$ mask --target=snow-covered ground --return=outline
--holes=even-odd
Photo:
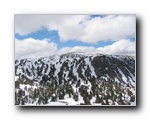
[[[134,60],[131,60],[131,58],[126,56],[117,56],[87,53],[77,52],[79,53],[68,53],[68,54],[49,56],[51,57],[40,58],[36,60],[32,59],[23,59],[19,61],[17,59],[15,62],[15,75],[18,75],[20,77],[15,77],[15,85],[17,85],[16,90],[16,98],[17,104],[22,104],[29,105],[80,105],[84,104],[93,105],[116,105],[129,104],[135,97],[135,87],[136,83],[134,71]],[[55,100],[52,99],[54,93],[56,96]],[[134,101],[131,105],[135,105]],[[21,92],[23,92],[24,96]],[[124,66],[120,65],[123,64]]]

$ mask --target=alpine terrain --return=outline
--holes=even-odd
[[[15,105],[135,105],[136,101],[136,93],[135,65],[135,59],[133,56],[121,55],[110,55],[74,52],[70,53],[58,55],[55,55],[47,57],[34,59],[16,59],[15,62]]]

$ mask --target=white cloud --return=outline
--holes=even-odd
[[[29,15],[31,14],[27,15],[21,14],[23,15],[15,15],[15,33],[19,33],[21,35],[26,35],[39,30],[44,27],[47,28],[49,29],[47,30],[58,30],[61,26],[65,24],[65,25],[69,25],[70,23],[71,27],[70,25],[71,29],[73,27],[72,25],[76,24],[83,21],[83,20],[88,18],[88,16],[86,15]]]
[[[120,15],[118,16],[110,15],[102,18],[98,17],[83,21],[82,24],[74,23],[67,25],[69,24],[62,24],[59,28],[59,34],[62,41],[66,41],[72,39],[76,39],[83,42],[90,43],[95,43],[99,41],[106,41],[110,40],[117,41],[121,39],[127,39],[132,36],[135,36],[135,16],[127,15]]]
[[[15,33],[18,33],[22,35],[28,34],[32,32],[35,32],[39,30],[43,27],[45,27],[49,30],[57,30],[59,34],[61,41],[67,41],[72,39],[76,39],[76,40],[88,43],[95,43],[99,41],[106,41],[111,39],[112,40],[117,41],[121,39],[127,39],[131,37],[135,36],[135,30],[136,20],[134,15],[117,15],[119,16],[113,15],[108,15],[105,17],[99,18],[101,17],[90,18],[90,16],[86,15],[16,15],[15,18]]]
[[[106,46],[102,47],[96,49],[97,52],[99,52],[107,54],[123,54],[134,55],[135,53],[135,42],[131,42],[128,40],[123,39],[123,40],[118,41],[114,43],[111,45]]]
[[[114,43],[111,45],[110,45],[103,47],[96,48],[92,47],[87,47],[81,46],[71,47],[73,48],[69,47],[65,47],[59,50],[58,53],[61,54],[67,53],[70,52],[78,52],[95,53],[110,54],[120,54],[124,55],[122,54],[127,55],[135,55],[135,42],[131,42],[128,40],[123,39],[123,40],[118,41]]]
[[[90,47],[80,46],[76,46],[74,47],[65,47],[57,51],[58,54],[62,54],[70,52],[84,52],[91,53],[95,51],[97,49],[93,47]]]
[[[49,56],[53,54],[54,54],[55,50],[56,52],[57,46],[56,44],[52,42],[47,42],[50,40],[46,39],[41,40],[30,38],[22,40],[17,40],[16,38],[15,43],[15,58],[19,58],[17,59],[24,58],[35,58]]]
[[[17,59],[24,58],[36,58],[50,56],[54,54],[62,54],[70,52],[79,52],[94,53],[111,54],[120,54],[131,55],[135,55],[135,42],[132,42],[128,40],[123,39],[114,43],[111,45],[106,46],[97,48],[93,47],[80,46],[70,47],[65,47],[58,50],[57,48],[57,44],[49,41],[48,39],[40,40],[35,39],[31,38],[27,38],[29,39],[19,40],[15,39],[15,56]]]

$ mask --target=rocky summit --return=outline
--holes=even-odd
[[[119,55],[110,55],[86,53],[72,53],[74,52],[60,55],[53,55],[53,56],[36,59],[25,59],[15,60],[15,104],[18,105],[135,105],[136,98],[135,85],[136,87],[135,70],[135,59],[133,56]]]

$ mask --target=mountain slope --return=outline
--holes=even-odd
[[[15,60],[15,75],[19,77],[16,82],[16,104],[30,104],[43,105],[45,104],[50,105],[57,102],[67,104],[79,105],[83,104],[88,105],[94,104],[103,105],[114,105],[118,104],[123,105],[128,105],[135,101],[135,62],[134,58],[130,56],[114,55],[93,54],[83,53],[67,53],[69,54],[58,55],[42,58],[35,60],[24,59],[20,60]],[[24,94],[19,95],[19,91],[24,91]],[[26,98],[28,100],[23,100]],[[33,95],[32,97],[31,92]]]

